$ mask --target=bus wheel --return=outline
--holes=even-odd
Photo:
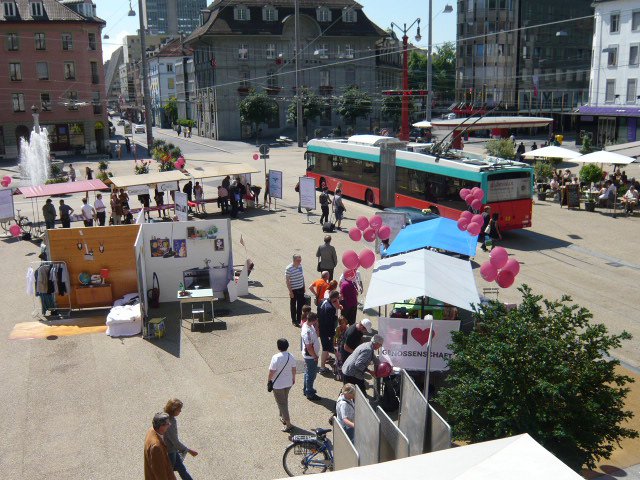
[[[375,198],[374,200],[374,195],[372,191],[373,190],[367,189],[365,193],[365,202],[366,202],[368,206],[374,206]]]

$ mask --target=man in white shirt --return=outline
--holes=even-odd
[[[102,200],[102,195],[97,193],[96,199],[94,203],[94,207],[96,214],[97,219],[100,226],[105,226],[106,220],[106,208]]]
[[[83,218],[84,226],[89,227],[93,226],[93,220],[95,216],[95,211],[93,207],[89,204],[87,198],[82,198],[83,205],[81,210]]]
[[[615,202],[617,191],[615,184],[611,180],[607,180],[605,185],[606,189],[599,197],[600,205],[604,205],[610,200],[613,202]]]
[[[318,361],[321,344],[316,329],[318,321],[317,313],[311,312],[308,315],[307,320],[303,325],[301,331],[301,335],[303,346],[302,353],[305,363],[305,367],[303,393],[309,400],[316,401],[321,399],[316,393],[314,386],[314,382],[317,375],[318,367]]]
[[[621,200],[623,204],[626,213],[633,213],[634,206],[637,206],[639,196],[638,192],[632,183],[629,188],[622,198]]]
[[[296,368],[296,359],[288,352],[289,342],[284,338],[277,339],[277,347],[279,352],[272,357],[269,368],[268,380],[273,382],[273,394],[279,410],[280,419],[284,426],[282,432],[290,432],[293,428],[290,419],[288,407],[288,397],[291,387],[295,384]]]

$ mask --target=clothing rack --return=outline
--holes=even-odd
[[[60,308],[56,305],[54,309],[57,313],[55,314],[61,319],[66,318],[70,318],[72,304],[71,306],[70,286],[65,295],[61,295],[62,297],[66,297],[69,305],[68,308]],[[34,274],[40,266],[47,265],[53,266],[58,265],[64,265],[68,273],[70,273],[67,263],[64,261],[50,261],[41,260],[29,262],[29,267],[34,269]],[[32,317],[44,317],[45,315],[41,313],[41,305],[35,303],[38,296],[34,291],[33,300],[33,304],[34,308],[32,312]],[[50,321],[50,319],[44,318],[45,321]],[[54,300],[59,295],[54,295]]]

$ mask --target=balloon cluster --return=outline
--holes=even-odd
[[[11,184],[12,180],[12,179],[9,175],[3,177],[1,182],[0,183],[1,186],[3,187],[7,187]]]
[[[514,258],[509,258],[508,253],[503,247],[496,247],[491,251],[490,260],[482,264],[480,271],[482,278],[488,282],[496,281],[499,286],[503,288],[509,288],[514,282],[516,277],[520,270],[520,263]]]
[[[349,236],[351,240],[358,242],[363,239],[368,242],[373,242],[377,237],[381,240],[388,240],[391,234],[391,230],[389,226],[383,224],[382,217],[375,215],[369,219],[364,216],[357,217],[356,226],[349,230]],[[366,269],[371,268],[375,262],[375,252],[370,248],[365,248],[358,254],[353,250],[348,250],[343,253],[342,258],[343,265],[348,269],[345,273],[345,277],[348,281],[350,276],[355,279],[355,273],[358,267],[362,267]]]
[[[182,170],[184,167],[186,163],[186,161],[184,157],[183,156],[179,156],[175,163],[175,167],[180,170]]]
[[[458,228],[462,231],[467,231],[472,236],[476,236],[480,234],[484,221],[484,220],[481,214],[474,214],[469,211],[462,211],[457,223]],[[480,187],[475,187],[470,190],[465,188],[460,191],[460,196],[473,210],[478,211],[482,208],[482,201],[484,197],[484,192]]]
[[[16,224],[13,224],[9,229],[9,231],[13,237],[18,237],[22,234],[22,230],[20,226]]]

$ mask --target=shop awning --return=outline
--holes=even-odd
[[[476,130],[483,130],[497,128],[517,128],[540,127],[548,126],[553,120],[552,118],[542,117],[506,116],[498,116],[494,117],[487,117],[478,119],[474,117],[468,118],[459,118],[448,120],[444,120],[432,119],[432,124],[435,129],[445,129],[452,130],[457,129],[461,130],[468,129],[469,131]]]
[[[209,164],[201,167],[192,167],[188,169],[188,173],[194,178],[202,179],[205,178],[222,177],[245,174],[258,173],[262,171],[248,164],[238,163],[230,163],[228,164],[221,164],[213,165]]]
[[[621,144],[605,146],[605,150],[608,151],[613,152],[630,157],[636,158],[636,162],[638,161],[637,158],[640,154],[640,141],[635,141]]]
[[[576,151],[552,145],[552,146],[545,147],[523,153],[522,157],[527,159],[540,158],[559,158],[568,160],[572,160],[576,158],[581,156],[582,154]]]
[[[426,247],[432,247],[472,257],[476,255],[477,240],[478,236],[472,236],[464,230],[464,232],[458,229],[456,221],[443,217],[431,220],[409,225],[402,229],[391,244],[387,251],[389,255],[399,254]]]
[[[88,180],[51,184],[40,185],[28,187],[20,187],[15,193],[22,193],[25,198],[30,198],[50,196],[60,195],[108,189],[110,188],[100,180]]]
[[[598,163],[614,165],[628,165],[636,160],[633,158],[613,152],[605,151],[603,150],[584,155],[572,160],[572,161],[580,163]]]
[[[111,177],[106,181],[112,184],[117,188],[125,188],[130,186],[145,185],[152,185],[165,182],[184,181],[188,181],[190,177],[178,170],[172,170],[172,171],[148,173],[146,174]]]
[[[423,249],[396,256],[383,259],[376,262],[367,292],[364,309],[400,302],[413,297],[427,296],[469,311],[472,304],[480,305],[480,301],[475,280],[470,262],[435,252]]]

